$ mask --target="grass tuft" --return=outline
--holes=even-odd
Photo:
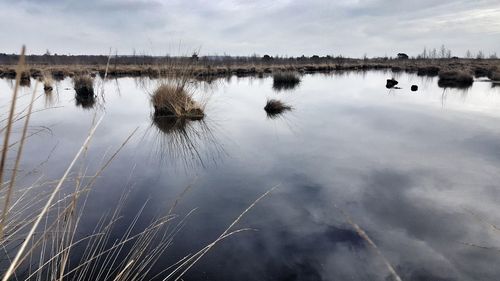
[[[490,71],[488,74],[488,78],[491,80],[496,81],[500,81],[500,71]]]
[[[52,75],[48,74],[49,73],[44,73],[43,76],[43,88],[45,93],[49,93],[52,92],[53,88],[53,80]]]
[[[430,77],[438,76],[440,69],[439,67],[435,66],[426,66],[424,67],[419,67],[417,70],[417,75],[420,76],[432,76]]]
[[[151,101],[154,107],[155,113],[154,111],[155,116],[167,116],[183,118],[198,119],[202,119],[204,116],[204,111],[201,105],[194,100],[191,93],[182,84],[178,84],[163,82],[153,93],[151,97]]]
[[[74,76],[74,88],[78,96],[86,96],[86,97],[95,95],[94,94],[93,79],[89,76],[84,75]]]
[[[438,87],[449,88],[467,88],[473,85],[473,77],[470,73],[462,71],[443,71],[439,73]]]
[[[287,111],[289,111],[293,109],[292,107],[286,104],[279,100],[273,99],[269,99],[266,103],[264,110],[266,111],[267,115],[269,118],[273,118],[277,117],[283,113]]]
[[[292,89],[296,87],[296,86],[300,84],[301,80],[298,74],[291,72],[279,72],[273,75],[273,88],[276,90],[283,90]]]

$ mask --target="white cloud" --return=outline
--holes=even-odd
[[[346,54],[351,56],[392,54],[402,51],[417,55],[423,47],[438,47],[444,43],[461,56],[468,49],[475,51],[481,49],[487,53],[500,52],[497,38],[500,31],[500,3],[491,0],[471,1],[436,1],[356,0],[328,1],[324,0],[301,1],[297,0],[262,1],[225,0],[221,1],[139,0],[71,1],[55,0],[43,1],[23,0],[15,2],[0,0],[0,31],[1,37],[0,52],[16,52],[22,44],[27,44],[32,53],[42,53],[47,49],[60,53],[106,53],[109,47],[117,48],[120,54],[131,53],[133,49],[150,54],[176,53],[180,42],[182,53],[201,47],[203,54],[226,53],[237,55],[261,54],[304,55]]]

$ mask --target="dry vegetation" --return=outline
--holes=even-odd
[[[168,116],[180,118],[202,119],[204,116],[203,107],[195,101],[194,102],[193,95],[184,85],[173,82],[162,82],[152,94],[151,99],[154,109],[155,116]]]
[[[438,85],[440,87],[462,88],[466,88],[472,86],[474,80],[472,74],[469,73],[464,71],[455,71],[451,70],[449,71],[445,71],[439,72],[439,76]]]
[[[500,81],[500,71],[490,71],[487,76],[490,79],[494,81]]]
[[[283,90],[292,89],[296,87],[296,86],[300,84],[301,80],[298,74],[291,72],[278,72],[273,75],[273,88],[276,90]]]
[[[419,59],[398,59],[382,58],[358,59],[339,57],[331,57],[309,58],[305,57],[289,58],[233,57],[220,57],[214,58],[204,57],[194,60],[189,57],[148,57],[137,59],[130,57],[123,57],[111,58],[109,68],[107,64],[108,58],[104,57],[98,60],[83,56],[76,60],[67,61],[61,60],[53,60],[47,61],[32,60],[26,72],[28,77],[41,77],[45,71],[53,75],[55,79],[61,79],[65,77],[89,73],[104,76],[107,71],[107,77],[134,76],[148,76],[152,77],[176,75],[180,73],[189,75],[193,77],[217,77],[234,75],[241,76],[262,76],[282,72],[314,73],[320,72],[378,70],[382,69],[391,70],[395,72],[404,71],[429,76],[436,76],[439,71],[455,70],[475,73],[477,69],[483,69],[486,77],[492,69],[500,67],[500,59],[445,58],[435,59],[431,58]],[[0,65],[0,77],[14,78],[16,73],[15,67],[7,61]],[[186,64],[190,66],[190,72],[185,74]],[[161,65],[169,65],[169,68],[162,68]]]
[[[87,174],[87,167],[83,163],[79,173],[72,172],[80,158],[87,154],[90,142],[97,128],[102,121],[102,117],[95,123],[73,158],[57,180],[46,182],[36,182],[27,187],[16,186],[24,143],[28,137],[27,133],[36,93],[37,81],[28,107],[20,111],[16,106],[25,56],[21,55],[16,77],[16,81],[7,116],[2,122],[0,131],[4,134],[0,165],[0,246],[2,250],[0,257],[0,277],[1,281],[16,280],[110,280],[116,281],[149,280],[156,278],[162,280],[181,280],[188,270],[216,245],[233,234],[248,230],[235,228],[237,224],[256,204],[270,193],[274,188],[263,194],[251,204],[212,242],[198,250],[188,254],[173,265],[157,264],[158,260],[172,244],[175,237],[185,222],[186,217],[177,219],[173,212],[182,194],[175,200],[165,214],[158,216],[145,226],[138,226],[143,212],[137,212],[130,225],[120,226],[122,236],[117,237],[113,231],[120,223],[127,196],[127,190],[119,199],[119,203],[107,215],[103,214],[94,229],[83,237],[79,236],[81,231],[79,224],[86,211],[86,202],[95,182],[128,142],[137,130],[133,131],[116,150],[105,158],[94,174]],[[85,87],[89,88],[89,78],[75,79],[75,88]],[[13,131],[21,131],[18,141],[12,142]],[[63,188],[71,179],[74,184],[73,188]],[[152,271],[155,265],[161,267],[159,273]],[[13,129],[20,120],[22,124],[17,128]],[[13,151],[15,158],[9,157]]]
[[[78,96],[87,97],[92,96],[94,95],[94,91],[93,80],[90,76],[86,75],[79,75],[74,77],[74,81],[73,82],[75,91]]]
[[[43,76],[43,88],[45,93],[48,93],[52,92],[54,83],[52,75],[45,73]]]
[[[293,109],[292,107],[286,104],[279,100],[273,99],[268,99],[264,108],[266,112],[268,117],[271,118],[275,118],[279,116],[285,112]]]

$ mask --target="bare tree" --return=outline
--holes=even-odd
[[[446,52],[447,54],[446,49],[444,43],[442,46],[441,44],[440,53],[440,58],[445,58],[446,56]]]

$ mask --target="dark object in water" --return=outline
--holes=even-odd
[[[95,97],[93,94],[88,96],[80,95],[76,94],[75,97],[75,103],[77,106],[81,106],[84,109],[89,109],[93,108],[96,102]]]
[[[394,79],[392,77],[391,79],[387,79],[386,86],[386,88],[390,89],[397,85],[398,83],[399,82]]]
[[[418,86],[416,85],[412,85],[411,87],[411,91],[416,92],[414,91],[418,91]]]
[[[51,85],[49,85],[45,84],[44,87],[44,92],[52,92],[53,88]]]
[[[20,86],[24,86],[29,87],[31,85],[31,81],[29,73],[25,72],[22,72],[20,78]]]
[[[440,72],[439,75],[438,86],[444,88],[467,88],[473,85],[473,79],[472,75],[466,72],[458,71],[443,71],[445,72]]]
[[[292,107],[278,100],[274,99],[269,99],[271,100],[268,100],[264,108],[266,112],[268,117],[272,119],[278,117],[278,116],[286,111],[289,111],[293,109]]]

